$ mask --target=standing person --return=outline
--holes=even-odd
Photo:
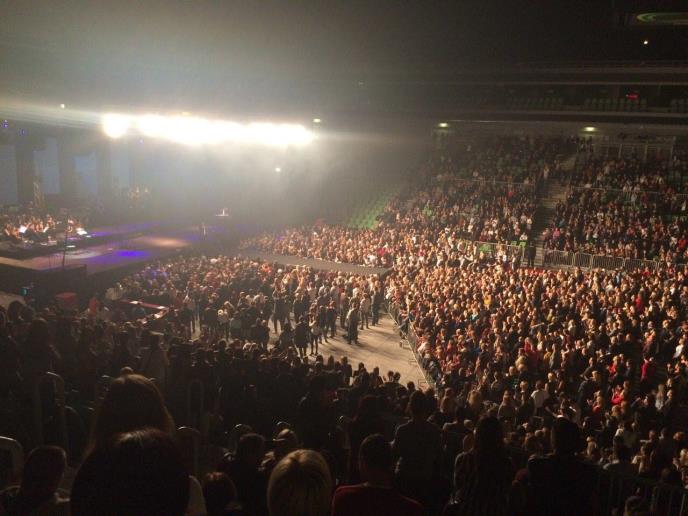
[[[336,334],[337,310],[334,302],[330,302],[330,303],[326,310],[326,320],[325,333],[329,330],[330,334],[330,338],[335,338]]]
[[[170,364],[166,351],[160,347],[160,335],[150,333],[147,338],[148,348],[142,354],[140,369],[140,374],[147,378],[155,380],[155,384],[161,392],[165,393],[167,375],[167,371]]]
[[[256,327],[256,342],[260,345],[263,350],[267,350],[270,338],[270,332],[268,320],[257,321]]]
[[[286,320],[288,323],[288,314],[286,301],[284,297],[280,291],[275,290],[273,294],[273,321],[274,329],[275,333],[278,333],[278,322],[282,331]]]
[[[342,292],[340,300],[340,325],[342,329],[347,329],[346,322],[350,306],[350,300],[346,293]]]
[[[370,294],[366,293],[360,303],[360,328],[361,330],[365,328],[369,328],[370,312],[372,304]]]
[[[294,344],[294,332],[291,327],[291,325],[288,321],[283,328],[281,332],[275,345],[279,351],[283,352],[289,350]]]
[[[306,296],[296,296],[293,305],[293,312],[295,321],[300,321],[302,315],[306,312],[307,308],[307,301],[305,301]]]
[[[229,323],[230,317],[226,307],[221,307],[217,312],[217,320],[219,332],[221,338],[228,338],[229,334]]]
[[[302,316],[296,326],[294,332],[294,343],[301,358],[305,358],[309,339],[309,327],[307,322],[305,316]]]
[[[192,336],[195,333],[196,329],[197,309],[197,305],[192,292],[187,292],[187,294],[183,301],[184,308],[183,309],[186,313],[190,321],[190,330]]]
[[[354,303],[349,310],[346,317],[347,341],[348,345],[353,341],[358,345],[358,331],[359,313],[358,306]]]
[[[322,337],[327,344],[328,341],[328,327],[327,310],[327,306],[319,306],[317,314],[317,321],[322,333]],[[322,343],[322,340],[319,342]]]
[[[401,495],[393,488],[393,457],[390,445],[381,434],[372,434],[365,438],[362,443],[357,458],[361,479],[364,483],[347,486],[340,486],[335,492],[332,504],[332,516],[346,516],[354,514],[366,515],[389,516],[403,515],[408,516],[420,516],[424,514],[423,507],[417,502]]]
[[[532,241],[528,241],[528,243],[525,250],[527,260],[527,264],[530,268],[534,267],[534,263],[536,254],[536,249]]]
[[[229,324],[230,336],[234,339],[242,339],[242,330],[243,326],[241,318],[237,308],[230,319]]]
[[[528,514],[539,515],[548,515],[555,514],[563,516],[569,515],[594,514],[595,487],[597,474],[594,466],[578,460],[576,454],[584,447],[578,426],[565,418],[560,417],[555,420],[551,435],[553,454],[547,457],[530,458],[527,465],[529,486],[527,500]]]
[[[412,420],[398,427],[395,433],[393,444],[393,451],[396,458],[396,486],[402,494],[425,505],[429,504],[438,461],[441,450],[441,437],[439,428],[427,420],[430,410],[430,402],[422,391],[414,391],[409,400],[409,407]]]
[[[472,515],[490,514],[495,515],[506,515],[508,508],[508,497],[515,471],[506,453],[500,422],[495,417],[486,417],[479,421],[476,429],[474,444],[472,450],[460,454],[456,457],[454,472],[454,502],[450,507],[449,514]]]
[[[310,354],[315,357],[318,353],[318,347],[321,342],[322,344],[322,328],[319,323],[317,315],[312,315],[309,326],[310,336]]]
[[[384,295],[383,291],[381,287],[377,287],[374,292],[372,300],[372,325],[374,326],[379,323],[379,315],[382,304],[384,300]]]

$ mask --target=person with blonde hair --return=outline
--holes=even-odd
[[[285,456],[274,468],[269,479],[267,495],[269,514],[273,516],[329,516],[333,485],[330,472],[327,463],[320,453],[310,450],[296,450]]]

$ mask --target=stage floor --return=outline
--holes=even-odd
[[[113,241],[98,245],[70,250],[64,253],[64,267],[86,265],[86,273],[90,275],[114,269],[165,257],[187,247],[201,243],[201,236],[197,227],[193,228],[188,227],[174,230],[152,232],[141,236],[120,241]],[[38,271],[56,270],[62,268],[63,260],[63,252],[59,251],[51,254],[25,259],[17,259],[0,257],[0,264],[9,266]]]

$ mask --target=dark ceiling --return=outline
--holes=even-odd
[[[357,100],[369,82],[388,81],[390,92],[411,79],[442,80],[460,70],[476,66],[512,64],[525,61],[622,59],[626,60],[685,59],[688,42],[683,28],[635,29],[619,28],[612,0],[442,1],[336,1],[125,0],[5,0],[0,3],[0,93],[14,98],[97,107],[143,107],[226,112],[243,111],[267,112],[287,106],[292,110],[333,109]]]

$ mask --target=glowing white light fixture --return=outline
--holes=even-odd
[[[323,121],[319,118],[313,118],[313,123],[318,124],[319,124]]]
[[[649,40],[645,39],[644,41],[643,39],[643,45],[646,46],[649,44]]]
[[[281,167],[275,167],[275,169],[274,169],[276,173],[280,173],[282,171]]]
[[[61,105],[60,103],[60,108],[63,109],[65,109],[66,106],[63,102]]]
[[[103,117],[102,122],[103,130],[107,136],[115,139],[124,136],[128,131],[130,123],[130,118],[124,115],[108,114]]]
[[[591,126],[587,126],[583,128],[584,133],[585,132],[595,132],[597,129],[595,127]]]
[[[438,124],[438,127],[443,128],[448,128],[449,126],[449,124],[445,122],[442,122]]]
[[[189,116],[164,116],[153,114],[135,116],[110,114],[104,116],[102,122],[105,133],[112,137],[121,137],[131,128],[141,135],[158,138],[189,145],[200,145],[226,143],[236,143],[259,144],[278,147],[301,146],[312,142],[314,135],[302,125],[292,124],[258,123],[241,124],[222,120],[213,120]]]

